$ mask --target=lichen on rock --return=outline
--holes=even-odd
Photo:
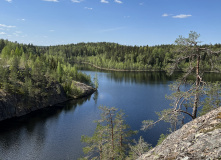
[[[140,160],[216,160],[221,159],[221,107],[210,112],[203,116],[199,117],[192,121],[186,124],[180,129],[170,134],[162,143],[137,159]]]

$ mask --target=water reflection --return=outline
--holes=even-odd
[[[97,105],[97,102],[99,94],[98,89],[93,95],[93,100],[95,101],[95,105]]]
[[[163,71],[155,72],[125,72],[119,71],[121,72],[103,70],[97,69],[89,65],[83,64],[81,64],[76,66],[79,70],[94,71],[100,72],[101,71],[104,73],[110,73],[106,76],[110,79],[116,82],[121,83],[125,82],[126,83],[138,83],[142,84],[153,83],[166,83],[169,81],[173,81],[181,77],[185,73],[180,72],[176,72],[172,75],[168,75],[167,73]],[[209,82],[221,81],[221,74],[219,73],[211,72],[207,72],[203,74],[203,80]],[[187,79],[190,80],[195,80],[195,79],[194,75],[192,75]]]
[[[36,150],[40,149],[44,148],[47,137],[51,137],[48,134],[48,130],[51,129],[52,124],[57,124],[59,123],[59,119],[62,113],[74,112],[77,106],[82,104],[87,101],[90,101],[91,96],[87,97],[76,100],[72,100],[65,103],[59,104],[52,107],[54,108],[46,108],[32,113],[28,115],[22,117],[4,121],[0,123],[0,152],[2,153],[6,153],[8,149],[9,151],[7,152],[11,152],[11,150],[20,150],[23,148],[21,147],[24,142],[31,142],[33,146],[33,149],[35,149],[35,152],[41,152]],[[0,160],[2,157],[2,155],[0,155]]]
[[[137,83],[141,84],[154,83],[152,84],[159,83],[167,83],[168,81],[173,80],[179,75],[177,74],[172,76],[168,76],[165,72],[114,72],[110,74],[109,73],[107,77],[116,82],[123,83],[133,83],[131,84]]]
[[[181,74],[179,73],[172,76],[168,76],[163,72],[118,72],[106,71],[102,72],[96,71],[87,71],[83,68],[86,74],[91,75],[92,80],[96,72],[98,74],[99,86],[98,91],[88,97],[76,100],[70,101],[64,104],[60,104],[53,108],[47,108],[17,119],[5,121],[0,123],[0,159],[32,160],[37,159],[41,160],[48,159],[58,160],[61,159],[76,159],[80,157],[82,153],[82,147],[84,146],[80,141],[82,135],[92,135],[96,125],[92,121],[100,119],[100,111],[97,106],[103,105],[112,107],[116,107],[123,110],[127,116],[126,121],[131,127],[132,130],[140,130],[141,122],[146,119],[157,119],[155,112],[158,112],[165,108],[169,107],[169,102],[165,98],[165,94],[170,94],[168,84],[172,83]],[[162,123],[147,132],[139,132],[136,138],[142,135],[147,142],[155,145],[161,133],[167,133],[168,131],[169,124]],[[204,77],[207,80],[211,80],[215,81],[220,80],[221,75],[213,73],[206,73]]]
[[[79,104],[79,106],[80,106],[87,101],[90,101],[92,95],[89,95],[91,96],[80,98],[75,100],[71,100],[67,102],[63,103],[63,110],[66,112],[72,111],[73,112]]]

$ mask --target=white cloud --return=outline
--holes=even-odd
[[[101,0],[101,3],[109,3],[109,1],[105,0]]]
[[[13,1],[11,0],[4,0],[10,3]]]
[[[165,13],[161,16],[166,17],[170,15],[166,13]]]
[[[144,3],[139,3],[139,5],[144,5]]]
[[[54,2],[60,2],[57,0],[44,0],[42,1]]]
[[[176,18],[187,18],[192,16],[193,15],[180,14],[179,15],[173,16],[171,17]]]
[[[19,21],[26,21],[26,19],[22,18],[24,19],[16,19]]]
[[[84,0],[71,0],[72,2],[76,3],[80,3]]]
[[[0,27],[9,28],[15,28],[17,26],[13,26],[2,24],[0,24]]]
[[[84,7],[84,9],[91,10],[94,8]]]
[[[118,0],[114,0],[114,2],[121,4],[124,3],[122,1]]]
[[[51,29],[53,30],[49,30],[50,32],[54,32],[56,30]]]
[[[7,33],[3,32],[0,32],[0,35],[5,35]]]

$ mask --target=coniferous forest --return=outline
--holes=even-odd
[[[60,83],[63,87],[67,95],[79,94],[79,90],[75,85],[73,81],[79,81],[93,86],[90,76],[89,76],[77,71],[75,64],[82,63],[86,63],[100,68],[107,69],[134,71],[165,71],[170,64],[174,62],[175,56],[174,52],[176,45],[141,46],[128,46],[115,43],[99,42],[101,43],[84,43],[50,46],[35,46],[31,44],[19,44],[19,43],[1,39],[0,42],[0,72],[2,73],[0,76],[0,88],[3,89],[7,92],[16,93],[26,96],[32,96],[40,94],[47,94],[44,88],[55,81]],[[221,67],[220,63],[214,67],[211,63],[211,59],[206,54],[201,59],[202,66],[204,71],[218,71]],[[210,49],[214,51],[221,49],[221,44],[216,44],[214,45],[202,45],[201,47]],[[188,63],[188,59],[179,64],[178,70],[182,71]],[[221,61],[221,56],[219,55],[213,58],[217,61]]]
[[[20,94],[21,95],[35,97],[33,96],[41,94],[41,96],[47,95],[47,91],[44,89],[51,85],[51,83],[58,82],[62,85],[67,95],[75,94],[79,92],[77,87],[75,86],[74,81],[79,81],[87,84],[92,86],[91,77],[77,71],[76,67],[70,64],[64,56],[58,52],[50,52],[47,47],[39,47],[31,45],[27,45],[10,42],[6,40],[0,40],[0,49],[1,55],[0,64],[0,73],[1,71],[0,80],[0,88],[10,93]]]
[[[157,71],[161,71],[165,70],[167,65],[173,62],[174,57],[177,56],[173,53],[176,46],[174,45],[169,45],[147,46],[127,46],[114,43],[109,43],[104,42],[100,43],[81,43],[77,44],[63,45],[48,47],[47,49],[49,53],[65,54],[66,58],[74,62],[86,62],[102,68],[110,69],[125,70],[136,70]],[[205,70],[209,71],[213,70],[206,54],[203,59]],[[216,44],[214,45],[202,45],[202,47],[208,48],[212,50],[221,50],[221,44]],[[181,70],[183,64],[185,66],[185,61],[180,67]]]
[[[219,72],[221,68],[221,58],[220,54],[213,56],[203,52],[199,54],[200,64],[194,64],[197,62],[192,62],[196,57],[194,52],[187,57],[184,53],[183,58],[177,59],[182,51],[177,52],[178,45],[139,46],[128,46],[115,43],[108,43],[104,42],[96,43],[84,43],[50,46],[35,46],[31,44],[21,44],[0,39],[0,87],[2,92],[21,96],[24,101],[28,101],[32,97],[45,97],[49,94],[47,88],[52,87],[55,82],[61,85],[67,96],[71,97],[82,94],[76,85],[76,81],[84,83],[98,88],[98,81],[92,82],[90,75],[83,74],[77,70],[77,64],[84,63],[102,69],[120,71],[165,71],[169,70],[172,64],[177,63],[176,70],[188,73],[188,67],[198,65],[201,70],[209,72]],[[104,113],[101,122],[97,120],[97,127],[93,137],[82,136],[82,141],[89,145],[84,148],[84,152],[88,154],[85,158],[86,159],[99,155],[100,159],[110,158],[129,159],[137,158],[150,149],[150,145],[140,137],[139,142],[133,142],[134,146],[126,142],[130,136],[136,132],[129,132],[127,126],[123,124],[123,113],[119,114],[112,113],[112,109],[103,108]],[[221,50],[221,44],[213,45],[201,45],[199,47],[215,53]],[[205,106],[202,111],[204,114],[213,109],[213,99],[207,97]],[[159,114],[161,119],[174,113],[177,109],[163,112]],[[143,126],[144,130],[156,123],[152,121],[143,121]],[[199,87],[197,87],[197,91],[193,93],[193,96],[198,97]],[[214,92],[214,86],[206,90],[208,92]],[[56,88],[57,94],[62,93],[61,88]],[[167,137],[162,133],[160,142]],[[105,121],[107,125],[101,126]],[[120,126],[121,130],[115,129]],[[178,91],[178,97],[180,96],[180,91]],[[172,95],[172,99],[177,96]],[[216,96],[210,94],[213,98]],[[187,99],[187,102],[192,101]],[[140,147],[143,150],[140,152]],[[111,108],[115,111],[117,109]],[[192,116],[193,119],[197,117]],[[99,136],[101,132],[103,135]],[[219,63],[213,63],[215,61]]]

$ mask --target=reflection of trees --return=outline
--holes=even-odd
[[[165,72],[112,72],[111,74],[107,75],[107,77],[114,81],[122,83],[122,82],[133,83],[145,84],[148,83],[165,83],[169,81],[167,80],[171,80],[175,79],[175,76],[167,76]]]
[[[181,72],[177,72],[173,75],[172,76],[168,76],[165,72],[111,72],[111,74],[107,74],[107,77],[110,78],[110,79],[120,83],[124,82],[131,83],[143,84],[152,83],[166,83],[169,81],[173,81],[177,79],[178,76],[179,78],[182,74]],[[212,82],[221,80],[221,75],[217,73],[204,73],[204,80],[208,82],[208,81]],[[194,77],[190,77],[189,80],[193,80],[196,78]]]
[[[97,105],[98,93],[99,95],[98,90],[95,92],[94,92],[93,96],[94,94],[93,98],[95,102],[95,105]]]
[[[221,81],[221,74],[219,73],[204,73],[204,80],[210,82],[212,82]]]
[[[82,105],[84,102],[89,101],[90,101],[91,97],[91,95],[89,95],[89,96],[77,99],[71,100],[67,102],[65,102],[65,107],[62,109],[66,112],[71,111],[74,111],[79,104],[79,106]]]
[[[50,119],[50,123],[56,123],[56,121],[58,121],[60,113],[63,112],[74,111],[77,106],[77,105],[81,105],[85,102],[90,100],[91,96],[89,96],[84,98],[73,100],[50,107],[39,110],[22,117],[1,122],[0,123],[0,146],[2,146],[2,148],[0,148],[0,152],[3,151],[5,152],[10,149],[16,144],[26,143],[23,141],[29,141],[27,137],[35,137],[35,142],[34,146],[39,149],[42,149],[42,147],[38,147],[44,145],[44,142],[47,136],[47,125],[46,125],[49,119]]]
[[[180,76],[183,74],[181,72],[177,72],[173,75],[172,76],[168,76],[165,72],[157,72],[159,71],[153,72],[130,72],[114,71],[110,71],[97,69],[89,65],[83,64],[78,64],[77,67],[79,70],[96,71],[106,73],[111,73],[106,75],[108,76],[106,77],[110,78],[110,79],[120,83],[124,82],[135,83],[145,84],[148,83],[162,83],[175,80]],[[207,81],[220,81],[221,79],[221,75],[217,73],[204,73],[204,80]],[[195,80],[195,77],[190,77],[191,80]]]
[[[9,150],[12,144],[17,144],[20,139],[20,133],[16,130],[12,131],[14,132],[8,132],[10,133],[6,132],[0,133],[0,153],[4,154],[2,153],[5,153],[1,151],[8,150]],[[2,130],[2,128],[0,128],[1,132]],[[6,125],[5,127],[7,127]]]

